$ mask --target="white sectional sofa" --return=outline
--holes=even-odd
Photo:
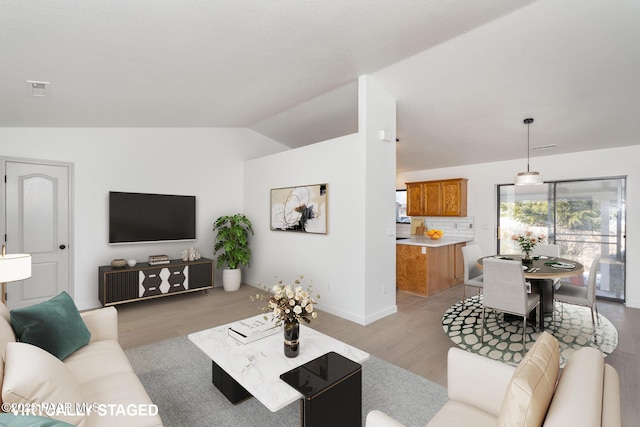
[[[4,412],[13,412],[24,416],[27,408],[33,409],[31,415],[43,416],[74,425],[87,427],[100,426],[132,426],[147,427],[162,426],[162,422],[153,404],[131,366],[118,341],[117,310],[112,307],[99,309],[81,313],[81,317],[90,333],[89,343],[74,351],[62,360],[34,345],[16,341],[10,318],[10,313],[4,305],[0,303],[0,354],[4,355],[0,368],[0,380],[2,384],[2,408]],[[1,416],[9,418],[9,413]]]
[[[594,426],[621,427],[619,383],[619,378],[615,369],[604,362],[603,354],[597,349],[586,347],[574,352],[560,374],[559,348],[556,339],[544,331],[517,368],[456,348],[451,348],[448,355],[448,401],[426,426],[431,427],[480,426],[538,426],[561,427],[575,426],[586,427]],[[375,409],[367,415],[366,427],[401,427],[402,423]]]

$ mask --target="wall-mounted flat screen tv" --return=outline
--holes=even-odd
[[[125,192],[109,192],[109,244],[119,244],[170,241],[195,240],[196,236],[196,196],[135,193]]]

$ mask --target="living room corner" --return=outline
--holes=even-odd
[[[640,1],[500,0],[453,2],[438,0],[208,1],[137,0],[73,2],[54,0],[5,1],[0,12],[0,177],[0,236],[4,236],[0,261],[0,427],[265,427],[636,426],[640,417],[640,253],[634,249],[639,234],[640,84]]]

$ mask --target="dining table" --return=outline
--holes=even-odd
[[[538,325],[540,331],[544,330],[544,316],[553,314],[553,304],[555,287],[554,280],[583,274],[584,270],[584,266],[578,262],[567,258],[546,256],[535,256],[529,261],[523,261],[523,256],[519,254],[498,254],[483,257],[477,260],[478,267],[482,268],[482,263],[485,258],[493,258],[519,261],[522,263],[525,280],[531,284],[531,291],[540,294],[539,320]]]

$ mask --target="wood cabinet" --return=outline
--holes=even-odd
[[[421,246],[396,244],[396,287],[401,290],[407,291],[418,295],[427,296],[427,291],[426,287],[427,279],[427,261],[426,248]],[[424,253],[421,252],[424,248]]]
[[[430,247],[414,245],[396,244],[396,287],[400,290],[423,296],[430,296],[462,282],[464,275],[462,253],[461,249],[466,243],[455,244],[437,247]]]
[[[453,247],[454,271],[454,285],[464,282],[464,259],[462,249],[467,243],[458,243],[450,246]]]
[[[213,288],[213,261],[204,257],[199,260],[193,261],[171,260],[168,264],[152,265],[145,263],[140,263],[133,267],[115,268],[111,266],[99,266],[99,300],[105,306],[146,299],[155,298],[184,293],[204,290]]]
[[[423,216],[437,216],[441,215],[442,209],[442,187],[441,182],[435,181],[431,182],[426,182],[422,184],[423,192]]]
[[[467,179],[461,178],[446,180],[407,183],[407,216],[467,216]]]
[[[422,183],[406,183],[407,195],[407,216],[421,216],[424,210],[423,209]]]

